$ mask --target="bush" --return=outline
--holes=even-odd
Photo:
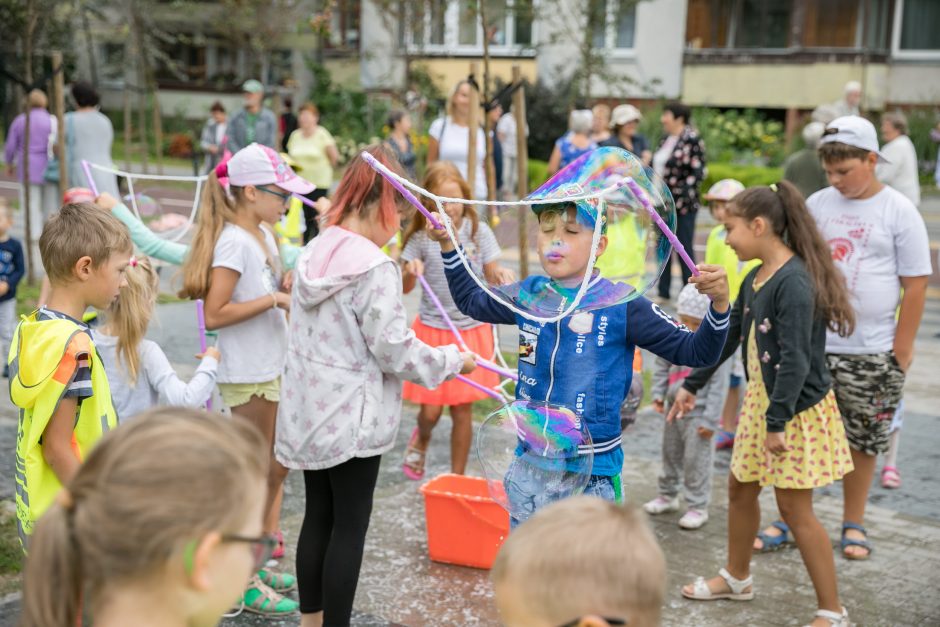
[[[730,178],[738,180],[746,187],[766,185],[779,182],[783,175],[783,167],[770,167],[755,165],[743,165],[731,163],[709,163],[707,167],[707,175],[701,186],[703,194],[711,185],[720,180]]]
[[[547,170],[547,162],[533,159],[529,159],[527,164],[528,178],[528,186],[529,191],[535,190],[539,186],[546,181],[548,177]]]
[[[781,122],[765,118],[753,109],[748,109],[741,112],[734,110],[722,112],[715,109],[703,108],[694,110],[692,118],[705,143],[707,160],[717,162],[728,162],[763,165],[781,165],[786,155],[784,133],[784,126]]]

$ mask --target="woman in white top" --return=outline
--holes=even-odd
[[[469,181],[468,165],[470,98],[472,86],[468,81],[464,80],[457,83],[449,96],[446,107],[446,116],[435,120],[430,127],[427,166],[439,160],[449,161],[455,164],[463,177]],[[477,147],[473,191],[474,198],[480,200],[487,199],[487,188],[484,165],[486,155],[484,131],[478,126],[476,134]]]
[[[920,203],[920,189],[916,149],[907,134],[908,128],[906,117],[900,112],[889,112],[881,116],[881,135],[885,142],[880,151],[887,162],[879,161],[876,167],[877,178],[883,183],[892,187],[903,194],[917,207]]]

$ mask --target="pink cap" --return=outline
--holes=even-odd
[[[248,185],[276,185],[287,191],[298,194],[307,194],[315,189],[315,185],[299,177],[281,157],[277,152],[266,146],[257,143],[253,143],[233,155],[229,161],[216,170],[217,176],[227,176],[231,186],[240,187]],[[219,172],[220,168],[227,172]]]

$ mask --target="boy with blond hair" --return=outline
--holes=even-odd
[[[509,536],[498,554],[491,573],[501,620],[506,627],[605,627],[609,625],[629,625],[633,627],[652,627],[659,625],[666,577],[666,566],[664,556],[643,514],[636,507],[622,507],[590,496],[577,496],[555,503],[538,512]]]
[[[52,502],[62,485],[68,483],[89,451],[105,432],[117,424],[104,367],[99,360],[87,326],[80,319],[88,306],[106,310],[117,297],[124,282],[124,271],[131,261],[132,244],[127,229],[115,218],[89,202],[64,205],[44,226],[39,243],[41,258],[52,288],[46,303],[24,318],[15,331],[9,362],[11,399],[19,409],[15,474],[18,528],[24,551],[36,521]]]
[[[25,271],[23,248],[19,240],[10,236],[9,232],[12,227],[13,217],[10,208],[5,199],[0,198],[0,349],[5,357],[9,355],[13,333],[16,323],[16,295],[17,287],[23,276]],[[8,377],[8,368],[4,366],[3,373],[5,378]]]

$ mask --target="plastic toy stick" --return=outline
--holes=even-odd
[[[198,324],[200,348],[200,352],[204,354],[208,348],[204,308],[204,302],[201,298],[196,301],[197,324]],[[210,410],[212,409],[212,402],[210,397],[206,404],[206,408]]]
[[[82,167],[89,186],[95,197],[99,196],[99,192],[95,181],[92,175],[90,163],[86,160],[83,159],[81,163],[82,163]]]
[[[361,156],[369,165],[381,175],[397,190],[402,194],[404,198],[426,217],[433,228],[440,231],[444,228],[432,215],[417,199],[417,198],[396,179],[388,175],[386,169],[376,160],[374,156],[367,152],[362,152]]]
[[[316,208],[316,203],[308,198],[300,194],[294,193],[292,197],[297,199],[302,203],[312,208]]]
[[[456,379],[479,390],[500,401],[505,401],[505,398],[501,394],[494,390],[486,387],[462,375],[457,375]]]
[[[629,188],[630,192],[637,198],[663,233],[683,262],[689,269],[693,275],[698,276],[700,273],[682,244],[677,237],[656,211],[645,192],[634,179],[627,177],[621,183]]]

